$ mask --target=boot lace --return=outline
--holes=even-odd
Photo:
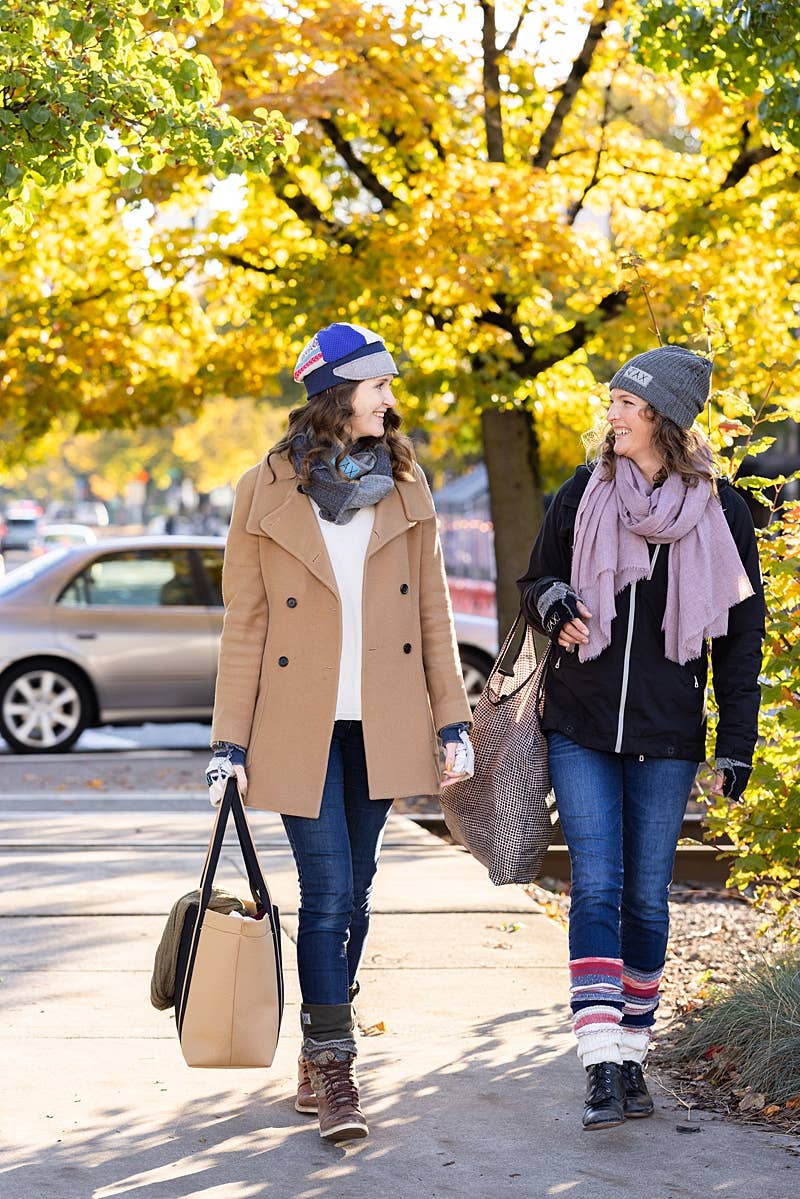
[[[353,1074],[353,1060],[339,1061],[334,1059],[328,1063],[315,1063],[322,1076],[326,1099],[331,1108],[350,1107],[358,1106],[358,1093]]]

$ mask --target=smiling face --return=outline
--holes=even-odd
[[[347,433],[351,441],[355,442],[361,438],[381,438],[385,433],[384,420],[386,412],[397,405],[391,389],[394,376],[381,376],[360,382],[353,393],[351,399],[352,415],[347,426]]]
[[[614,434],[614,455],[627,457],[642,467],[649,464],[654,455],[652,446],[653,426],[652,414],[646,401],[631,393],[619,388],[613,388],[610,393],[610,402],[606,416]]]

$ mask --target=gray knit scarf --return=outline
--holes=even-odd
[[[706,480],[688,488],[677,473],[669,476],[663,485],[654,488],[628,458],[617,459],[614,481],[603,480],[601,467],[595,469],[583,495],[576,516],[571,585],[593,614],[589,624],[589,643],[578,648],[581,662],[596,658],[610,643],[611,623],[616,613],[615,596],[634,581],[647,578],[651,568],[648,543],[669,545],[667,598],[663,624],[666,657],[682,665],[700,655],[704,639],[722,636],[728,631],[728,609],[754,594],[720,503]]]
[[[335,463],[336,454],[332,449],[329,460],[317,457],[310,468],[310,482],[302,488],[317,503],[322,518],[339,526],[348,523],[359,509],[376,504],[390,492],[394,486],[390,455],[384,444],[378,440],[371,448],[355,449],[347,454],[340,465],[347,477],[343,478]],[[293,452],[295,468],[299,472],[304,458],[313,443],[306,436],[295,441]]]

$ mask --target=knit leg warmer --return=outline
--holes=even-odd
[[[649,1045],[656,1012],[659,1002],[659,989],[662,972],[661,968],[651,971],[642,971],[626,963],[623,966],[623,989],[624,1011],[622,1022],[623,1054],[624,1060],[631,1060],[643,1064]]]
[[[303,1036],[302,1055],[305,1059],[313,1061],[347,1061],[356,1057],[357,1049],[354,1034],[354,1018],[352,1004],[318,1005],[303,1003],[301,1007],[300,1017]]]
[[[602,1062],[622,1063],[620,1023],[624,1008],[622,975],[624,967],[620,958],[587,957],[570,960],[571,994],[571,1006],[573,1014],[573,1028],[578,1042],[577,1049],[578,1056],[584,1067]]]

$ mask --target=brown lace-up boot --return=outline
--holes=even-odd
[[[308,1064],[302,1053],[298,1060],[298,1077],[297,1094],[295,1102],[295,1110],[301,1113],[316,1115],[318,1111],[318,1102],[308,1074]]]
[[[301,1113],[316,1115],[318,1111],[318,1101],[308,1075],[307,1064],[302,1049],[298,1061],[298,1077],[297,1094],[295,1102],[295,1110]],[[360,985],[357,980],[349,987],[349,1001],[351,1006],[360,989]],[[353,1024],[355,1021],[355,1010],[352,1014]]]
[[[354,1070],[354,1056],[330,1050],[306,1062],[307,1072],[317,1100],[320,1135],[323,1139],[336,1142],[368,1136],[368,1126],[360,1105],[359,1093]]]

